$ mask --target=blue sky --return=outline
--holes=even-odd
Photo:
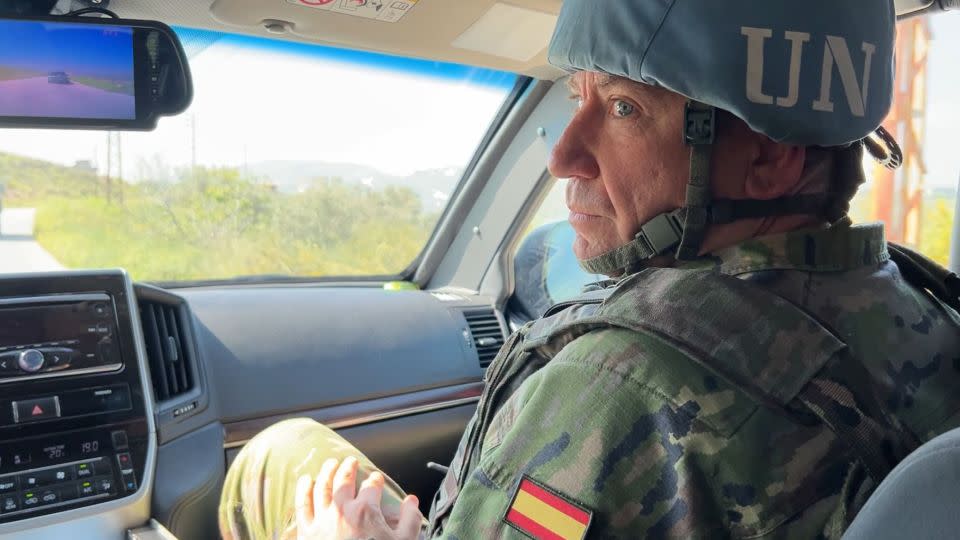
[[[129,29],[96,25],[52,24],[32,21],[0,20],[0,66],[10,66],[45,72],[64,71],[73,76],[86,76],[116,79],[133,79],[132,33]]]

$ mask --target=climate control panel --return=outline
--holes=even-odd
[[[0,513],[5,514],[25,513],[45,506],[52,507],[69,503],[78,499],[94,499],[108,497],[116,493],[115,475],[111,461],[103,456],[95,459],[31,470],[24,473],[0,476]]]
[[[146,438],[125,428],[136,429],[132,425],[103,429],[88,430],[0,446],[0,523],[12,519],[19,519],[43,513],[54,512],[69,507],[93,504],[135,493],[143,476],[146,445]]]

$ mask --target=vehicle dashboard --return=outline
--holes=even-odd
[[[449,292],[385,291],[382,287],[303,285],[215,287],[171,291],[133,282],[120,270],[8,276],[0,279],[0,440],[0,537],[61,538],[123,538],[127,531],[155,518],[181,538],[216,538],[216,507],[226,468],[245,443],[259,431],[282,419],[309,416],[338,430],[427,506],[441,476],[425,468],[426,461],[448,461],[481,392],[483,370],[503,343],[505,325],[488,298]]]

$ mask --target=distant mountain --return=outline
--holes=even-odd
[[[247,169],[250,174],[274,185],[282,192],[293,193],[307,189],[313,180],[324,178],[339,178],[346,183],[366,185],[374,189],[383,189],[389,186],[402,186],[413,190],[421,200],[426,210],[439,210],[445,207],[447,201],[460,180],[462,169],[454,167],[417,171],[408,176],[399,176],[387,174],[371,167],[357,164],[314,161],[266,161],[248,165]]]

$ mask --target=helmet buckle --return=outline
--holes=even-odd
[[[654,256],[665,254],[679,243],[683,234],[683,220],[682,215],[683,209],[672,212],[660,214],[641,226],[640,232],[636,235],[636,239],[642,242]]]
[[[689,146],[713,144],[715,138],[716,116],[716,109],[713,107],[690,101],[685,105],[684,122],[684,141]]]

